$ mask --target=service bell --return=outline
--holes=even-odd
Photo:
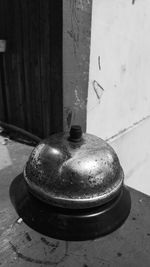
[[[59,219],[59,225],[51,225],[56,232],[61,232],[62,238],[73,239],[73,240],[93,238],[99,235],[103,235],[115,229],[125,220],[129,213],[131,204],[129,191],[124,185],[124,174],[117,155],[111,146],[102,139],[90,134],[83,133],[80,126],[76,125],[71,127],[70,133],[60,133],[52,135],[48,138],[42,141],[34,148],[24,169],[24,176],[28,189],[33,196],[43,202],[49,210],[49,216],[53,216],[56,212]],[[74,230],[78,232],[73,234]]]

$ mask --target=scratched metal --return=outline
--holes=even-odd
[[[117,156],[113,149],[103,140],[95,136],[88,134],[83,134],[82,140],[76,143],[69,141],[67,134],[59,133],[61,134],[56,134],[47,139],[42,141],[33,151],[30,156],[24,169],[24,177],[32,193],[41,199],[51,204],[62,207],[69,208],[87,208],[101,205],[109,201],[119,193],[123,185],[124,175]]]

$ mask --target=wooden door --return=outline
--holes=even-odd
[[[25,129],[41,137],[44,137],[51,133],[62,130],[62,55],[62,0],[10,0],[0,0],[0,39],[7,39],[7,45],[6,52],[0,55],[0,120],[10,123]]]

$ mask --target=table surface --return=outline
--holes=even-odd
[[[112,266],[117,267],[124,266],[133,267],[135,266],[146,267],[150,266],[150,197],[133,189],[129,188],[131,195],[132,205],[130,215],[121,227],[109,235],[93,240],[78,242],[63,241],[54,239],[40,234],[28,227],[17,214],[9,198],[9,189],[11,184],[15,177],[21,173],[24,165],[32,149],[32,147],[10,141],[7,145],[0,144],[0,159],[3,164],[0,169],[0,265],[5,267],[30,266],[42,266],[75,267],[81,267]],[[5,155],[7,155],[7,159],[4,160]]]

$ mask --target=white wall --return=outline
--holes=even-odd
[[[150,0],[135,0],[133,5],[132,0],[93,0],[92,21],[91,44],[90,67],[88,95],[87,112],[87,132],[92,133],[105,139],[114,135],[150,114]]]

